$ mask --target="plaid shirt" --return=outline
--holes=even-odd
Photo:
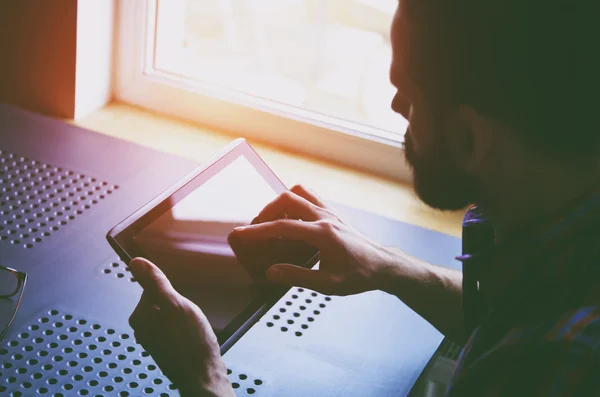
[[[531,223],[508,242],[495,243],[493,228],[483,214],[474,206],[468,211],[463,224],[463,255],[457,259],[463,261],[463,297],[466,331],[470,336],[461,354],[448,396],[600,396],[600,190],[573,204],[549,221]]]

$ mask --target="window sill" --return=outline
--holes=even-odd
[[[377,176],[353,169],[285,151],[259,142],[249,141],[286,185],[303,184],[313,189],[323,198],[340,202],[367,211],[455,236],[461,236],[461,222],[464,212],[444,213],[430,209],[417,199],[410,185]],[[155,149],[201,162],[237,136],[205,128],[162,115],[143,110],[123,103],[114,102],[73,123],[79,126]]]

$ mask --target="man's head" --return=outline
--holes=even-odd
[[[392,27],[393,62],[390,73],[392,83],[399,89],[391,107],[411,121],[405,139],[405,156],[413,169],[416,191],[427,204],[440,209],[458,209],[479,200],[487,186],[498,178],[509,179],[520,168],[507,166],[511,162],[520,162],[521,171],[530,164],[552,162],[568,165],[593,163],[600,151],[600,136],[595,118],[600,76],[598,45],[599,31],[595,19],[599,7],[591,0],[568,3],[551,0],[507,0],[501,1],[479,0],[401,0]]]

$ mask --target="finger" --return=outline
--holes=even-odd
[[[161,307],[171,307],[178,301],[178,294],[172,286],[170,282],[165,275],[159,268],[149,261],[143,258],[134,258],[131,262],[129,266],[133,275],[151,299]]]
[[[160,350],[163,344],[165,344],[165,339],[164,335],[155,331],[143,330],[135,330],[134,335],[135,341],[142,346],[144,350],[150,354],[156,359],[155,357]]]
[[[315,221],[320,219],[319,208],[307,200],[290,191],[287,191],[278,196],[277,198],[265,206],[258,216],[259,222],[266,222],[281,219],[301,219],[307,221]]]
[[[335,277],[320,270],[313,270],[287,264],[278,264],[270,267],[267,271],[267,278],[272,282],[280,284],[292,285],[306,288],[322,292],[329,292],[336,282]]]
[[[166,319],[162,316],[161,311],[156,304],[152,303],[147,304],[141,301],[129,320],[130,325],[134,332],[134,337],[137,343],[141,344],[148,351],[152,349],[154,345],[160,344],[165,342],[165,338],[163,334],[165,330],[165,323],[171,319]]]
[[[140,329],[144,328],[146,324],[152,321],[152,317],[157,311],[156,305],[150,297],[147,292],[144,292],[141,297],[136,307],[131,315],[129,319],[129,324],[134,330],[139,328]]]
[[[295,185],[289,190],[297,195],[305,199],[313,204],[318,207],[327,208],[326,204],[311,190],[307,188],[302,185]]]
[[[144,292],[141,298],[136,307],[132,313],[129,318],[129,324],[134,330],[141,325],[143,316],[145,315],[142,313],[146,311],[145,306],[148,304],[144,301],[148,298],[146,297]]]
[[[319,250],[327,241],[327,236],[323,228],[319,227],[316,223],[293,220],[278,220],[275,221],[235,228],[230,235],[230,240],[241,241],[245,243],[265,241],[272,239],[281,238],[291,240],[306,242]]]

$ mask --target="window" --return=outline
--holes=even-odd
[[[390,104],[395,91],[388,78],[391,55],[389,31],[397,0],[136,0],[120,2],[119,56],[116,94],[122,100],[189,119],[252,139],[256,139],[400,179],[407,178],[400,145],[408,122],[391,110]]]

